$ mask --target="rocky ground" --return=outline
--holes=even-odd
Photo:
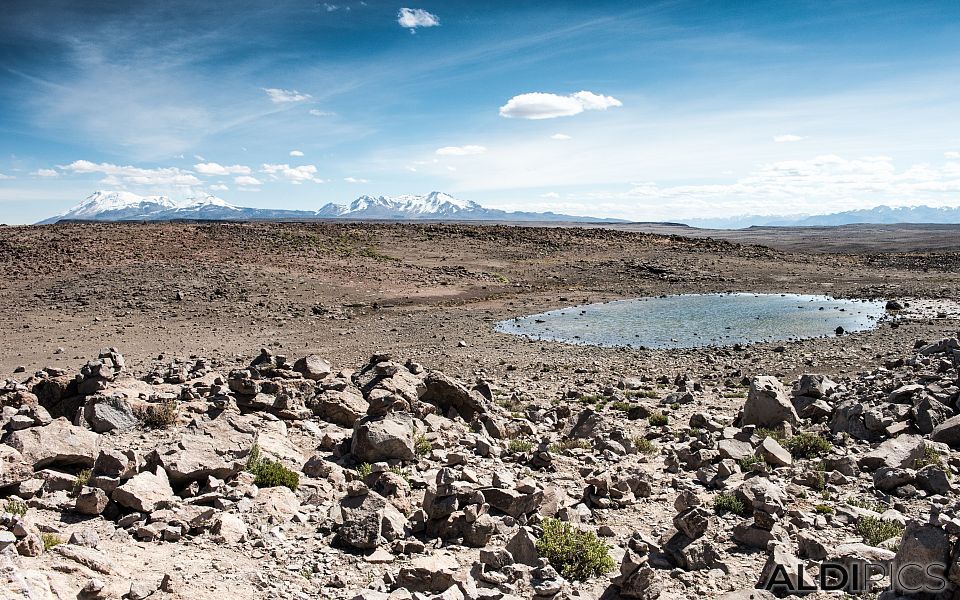
[[[345,598],[763,598],[767,593],[753,588],[774,576],[815,585],[823,561],[942,564],[941,571],[906,574],[900,592],[922,598],[921,583],[949,599],[960,587],[960,511],[953,478],[960,470],[958,287],[955,256],[943,253],[801,254],[723,242],[613,231],[470,226],[242,224],[74,225],[0,229],[2,372],[8,379],[0,390],[0,590],[3,598]],[[802,292],[898,299],[902,307],[874,331],[802,342],[677,351],[587,348],[525,340],[491,332],[495,320],[577,303],[646,294],[725,290]]]

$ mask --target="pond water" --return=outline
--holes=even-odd
[[[716,346],[802,339],[835,335],[838,326],[849,332],[873,329],[885,312],[885,302],[839,299],[816,295],[731,293],[727,294],[694,294],[642,298],[579,306],[502,321],[495,326],[497,331],[540,340],[602,346],[626,346],[656,349]]]

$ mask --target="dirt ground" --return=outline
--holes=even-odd
[[[957,334],[956,309],[941,302],[901,325],[834,339],[753,346],[745,350],[650,351],[577,347],[539,342],[493,332],[495,321],[565,306],[645,295],[731,291],[820,293],[841,296],[939,300],[957,298],[960,291],[960,255],[957,228],[883,228],[818,230],[819,244],[803,244],[810,230],[791,230],[726,232],[727,241],[702,237],[703,230],[689,230],[689,237],[600,228],[441,224],[253,223],[67,223],[53,226],[0,227],[0,263],[4,272],[0,294],[0,374],[22,365],[30,372],[48,365],[75,367],[107,345],[119,348],[135,368],[159,357],[199,355],[247,362],[263,346],[294,356],[312,352],[329,357],[335,366],[360,364],[374,351],[389,351],[466,378],[480,370],[493,377],[508,378],[512,370],[550,372],[549,378],[577,377],[577,372],[674,374],[704,368],[703,356],[718,354],[747,373],[762,370],[786,376],[816,366],[820,372],[847,372],[875,365],[879,356],[911,349],[915,339]],[[759,239],[787,250],[752,244]]]

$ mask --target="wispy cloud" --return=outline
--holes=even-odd
[[[552,140],[568,140],[572,139],[572,136],[565,134],[561,133],[557,133],[550,136]]]
[[[292,150],[289,152],[289,156],[294,157],[303,157],[304,155],[303,151],[297,150]]]
[[[168,167],[151,169],[105,163],[95,163],[85,160],[78,160],[66,165],[58,166],[62,170],[80,174],[103,173],[105,176],[101,183],[118,186],[126,185],[182,187],[200,185],[200,181],[194,174],[174,167]]]
[[[318,117],[324,117],[335,116],[334,112],[325,111],[317,109],[310,109],[308,112],[310,115]]]
[[[436,155],[443,156],[466,156],[483,154],[487,151],[486,147],[479,145],[465,145],[463,146],[449,146],[438,148],[435,152]]]
[[[259,180],[254,177],[247,175],[242,175],[234,178],[234,182],[238,185],[243,186],[258,186],[262,184]]]
[[[355,184],[362,184],[369,183],[368,179],[358,178],[350,176],[350,177],[343,178],[345,182]]]
[[[577,115],[585,111],[594,110],[605,110],[609,108],[622,106],[622,102],[614,97],[596,94],[589,91],[581,91],[567,96],[562,96],[555,94],[538,92],[521,94],[510,98],[505,105],[500,107],[499,113],[502,117],[538,120]]]
[[[301,102],[310,99],[312,96],[308,94],[298,92],[297,90],[289,90],[278,88],[261,88],[268,96],[272,102],[280,104],[285,103]]]
[[[2,173],[0,173],[0,180],[11,180],[15,179],[15,176],[6,175]]]
[[[773,141],[777,143],[784,143],[797,142],[805,139],[805,137],[792,134],[785,134],[781,135],[777,135],[773,137]]]
[[[241,175],[249,175],[251,172],[251,168],[243,165],[236,165],[226,166],[212,162],[195,164],[193,167],[196,172],[203,175],[214,176]]]
[[[54,178],[59,176],[59,173],[54,169],[42,168],[37,170],[32,173],[35,176],[42,178]]]
[[[397,21],[400,26],[411,30],[411,32],[415,32],[416,28],[425,27],[432,27],[440,25],[439,18],[435,15],[425,10],[417,8],[413,9],[409,8],[400,8]]]
[[[314,165],[304,165],[293,167],[287,164],[263,164],[260,171],[266,174],[275,180],[286,180],[294,184],[300,184],[304,182],[309,182],[322,183],[325,181],[315,176],[318,168]]]

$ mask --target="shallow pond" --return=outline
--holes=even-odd
[[[783,341],[836,335],[837,326],[848,332],[872,329],[885,313],[885,302],[841,299],[815,295],[734,293],[730,294],[697,294],[642,298],[573,307],[502,321],[496,325],[496,331],[525,336],[533,339],[603,346],[630,346],[662,349],[743,344],[771,341]]]

